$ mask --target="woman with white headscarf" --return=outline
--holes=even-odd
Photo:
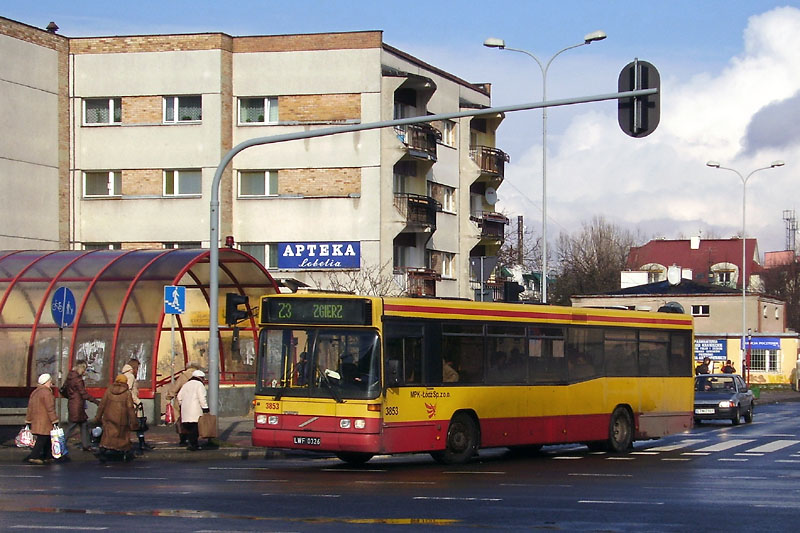
[[[30,425],[31,431],[36,437],[35,445],[25,460],[33,464],[44,464],[52,461],[50,430],[59,422],[55,409],[55,399],[52,389],[52,378],[47,372],[39,376],[38,385],[29,398],[25,423]]]
[[[190,379],[181,388],[178,394],[177,398],[179,402],[181,411],[181,421],[187,432],[187,439],[189,443],[187,449],[194,451],[200,449],[198,442],[198,420],[203,413],[209,411],[207,400],[207,394],[204,382],[205,373],[201,370],[194,370]]]

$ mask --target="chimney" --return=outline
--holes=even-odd
[[[690,242],[690,249],[694,250],[698,250],[700,245],[700,237],[698,236],[694,236],[696,237],[691,237]]]
[[[59,29],[58,25],[53,21],[52,21],[47,25],[46,30],[47,32],[55,34]]]

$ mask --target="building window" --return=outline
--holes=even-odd
[[[239,98],[239,124],[249,124],[278,123],[278,99],[275,97],[260,97],[258,98]]]
[[[84,197],[100,197],[117,196],[121,195],[121,171],[107,171],[97,172],[93,171],[91,172],[84,172]]]
[[[83,243],[83,250],[121,250],[121,243],[116,243]]]
[[[202,121],[202,97],[198,95],[193,96],[172,96],[164,97],[164,123],[191,122]]]
[[[780,367],[779,360],[779,350],[755,349],[751,349],[750,370],[764,372],[778,372]]]
[[[410,266],[411,264],[411,259],[412,251],[411,247],[406,246],[394,245],[393,250],[393,266],[395,270],[401,270]]]
[[[164,170],[164,196],[202,195],[202,175],[200,170]]]
[[[274,196],[278,194],[278,175],[277,171],[240,171],[239,192],[239,197],[253,197]]]
[[[451,187],[435,183],[428,181],[427,185],[428,191],[428,196],[434,199],[440,203],[443,211],[450,213],[456,213],[455,202],[455,189]]]
[[[120,124],[122,120],[122,104],[120,98],[101,98],[97,99],[83,99],[84,109],[84,125]]]
[[[455,278],[455,254],[451,253],[444,252],[442,255],[441,276],[447,278]]]
[[[278,248],[277,243],[240,243],[240,249],[244,252],[252,256],[267,268],[278,269]]]
[[[707,305],[691,305],[691,312],[692,316],[706,317],[710,315],[710,306],[706,304]]]
[[[455,147],[455,122],[449,120],[445,120],[440,123],[441,143],[447,146]]]
[[[194,249],[201,248],[201,241],[177,241],[175,242],[167,242],[163,243],[163,248],[168,249]]]

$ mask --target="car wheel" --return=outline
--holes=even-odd
[[[745,423],[752,423],[753,419],[754,409],[752,402],[744,415],[744,419]]]
[[[623,407],[617,407],[612,414],[609,425],[609,437],[607,443],[607,448],[609,452],[616,453],[625,453],[629,451],[632,446],[633,440],[633,420],[628,410]]]
[[[737,405],[733,412],[733,415],[731,419],[733,425],[739,425],[741,417],[740,409]]]
[[[479,429],[475,420],[469,415],[465,413],[456,413],[451,420],[449,425],[446,439],[445,450],[431,453],[431,456],[438,462],[442,464],[463,464],[470,460],[476,453],[479,443]]]

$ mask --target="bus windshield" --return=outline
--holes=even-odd
[[[259,340],[259,373],[256,385],[258,394],[273,395],[278,399],[282,397],[327,397],[339,402],[349,399],[375,399],[381,391],[380,372],[380,351],[377,332],[363,329],[354,330],[307,327],[300,329],[284,328],[262,329]]]

